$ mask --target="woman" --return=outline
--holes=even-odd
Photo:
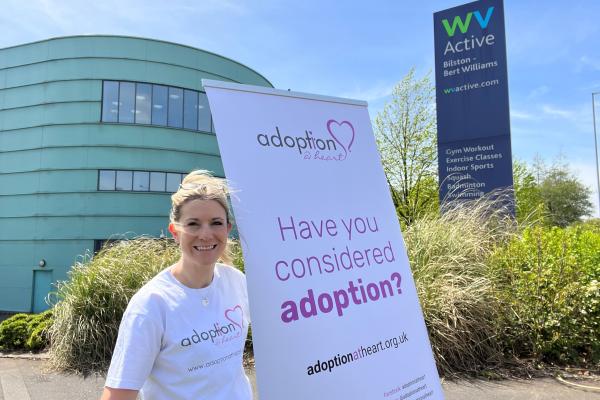
[[[213,177],[205,171],[195,171],[187,175],[172,199],[169,230],[181,249],[181,256],[177,263],[164,270],[140,289],[132,298],[124,314],[101,400],[122,400],[135,399],[139,390],[143,399],[170,399],[248,400],[252,398],[252,391],[242,365],[243,349],[248,330],[249,316],[245,277],[240,271],[216,262],[227,255],[228,235],[232,229],[227,200],[228,189],[223,180]]]

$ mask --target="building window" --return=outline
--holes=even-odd
[[[184,119],[184,128],[194,130],[198,130],[198,97],[199,93],[195,91],[189,90],[184,90],[184,111],[183,115]]]
[[[150,175],[150,191],[166,192],[164,191],[166,191],[165,180],[166,182],[165,175],[167,175],[163,172],[151,172]]]
[[[102,120],[106,122],[118,122],[119,96],[119,83],[111,81],[105,81],[103,84],[103,106]]]
[[[172,193],[176,192],[178,189],[182,179],[182,174],[172,173],[167,173],[166,176],[166,191]]]
[[[133,190],[136,191],[149,191],[149,172],[145,171],[134,171],[133,174]]]
[[[99,170],[98,181],[98,190],[103,191],[125,191],[148,192],[154,192],[173,193],[177,191],[181,182],[186,174],[184,173],[177,173],[157,171],[141,171],[119,170]]]
[[[119,191],[131,191],[132,189],[132,180],[133,172],[131,171],[116,171],[116,182],[115,189]]]
[[[168,126],[173,127],[179,128],[183,127],[183,90],[177,88],[169,87],[168,117]]]
[[[187,89],[147,83],[120,81],[103,81],[102,113],[101,122],[154,125],[208,132],[212,132],[212,121],[207,98],[205,93]]]
[[[123,123],[134,123],[135,107],[135,84],[130,82],[121,82],[119,90],[119,107],[118,122]]]
[[[165,86],[157,85],[153,85],[152,115],[152,125],[158,125],[167,126],[167,110],[168,105],[167,101],[168,95],[168,88]]]
[[[136,85],[136,98],[135,119],[135,123],[144,124],[151,124],[151,105],[152,89],[152,85],[148,84],[138,83]]]
[[[103,190],[114,191],[115,189],[115,175],[116,171],[112,170],[101,170],[99,173],[99,182],[98,186],[99,190]]]
[[[212,127],[212,123],[210,111],[207,96],[205,93],[199,93],[198,112],[198,129],[201,131],[211,131]]]

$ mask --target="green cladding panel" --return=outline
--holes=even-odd
[[[58,38],[0,49],[0,311],[38,312],[48,307],[44,300],[56,281],[67,279],[70,267],[76,262],[92,255],[95,241],[144,235],[157,237],[166,233],[172,185],[159,190],[124,188],[106,189],[100,185],[100,175],[116,171],[133,176],[179,177],[194,169],[207,169],[222,177],[223,171],[215,135],[211,132],[142,124],[102,122],[103,81],[133,82],[167,86],[202,92],[201,80],[206,78],[271,87],[270,83],[260,74],[237,62],[213,53],[177,44],[141,38],[96,35]]]

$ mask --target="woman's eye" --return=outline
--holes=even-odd
[[[220,221],[215,221],[214,220],[213,225],[222,225],[224,224]]]

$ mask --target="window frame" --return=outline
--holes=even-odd
[[[159,171],[115,169],[97,169],[97,191],[102,192],[118,192],[141,193],[156,193],[171,194],[175,192],[167,190],[167,178],[169,174],[180,176],[176,183],[179,185],[187,174],[186,172],[168,171]],[[125,190],[121,189],[117,189],[117,177],[119,172],[127,172],[131,173],[131,189]],[[102,172],[114,172],[113,185],[114,189],[100,189],[100,176]],[[135,177],[136,173],[148,173],[148,189],[144,190],[135,190]],[[152,173],[164,175],[164,185],[162,190],[150,190],[151,176]]]
[[[214,127],[213,120],[209,105],[207,100],[208,114],[210,118],[209,130],[200,129],[200,109],[197,109],[197,114],[195,120],[195,124],[196,128],[185,128],[185,92],[195,92],[197,106],[200,106],[200,98],[202,95],[206,96],[206,91],[183,87],[142,81],[122,80],[106,79],[102,81],[101,100],[101,106],[99,122],[107,124],[134,125],[151,126],[205,133],[214,135]],[[146,84],[150,86],[150,123],[141,123],[137,122],[137,85]],[[121,83],[130,83],[134,85],[133,106],[133,122],[119,122],[121,103]],[[117,107],[116,121],[108,121],[104,120],[104,105],[105,93],[104,86],[106,82],[115,82],[117,85],[117,100],[119,104]],[[155,86],[161,86],[166,88],[167,92],[167,97],[165,106],[166,120],[164,124],[153,123],[152,118],[154,113],[153,100]],[[169,125],[169,99],[170,89],[182,90],[181,99],[182,106],[181,113],[181,126],[173,126]]]

